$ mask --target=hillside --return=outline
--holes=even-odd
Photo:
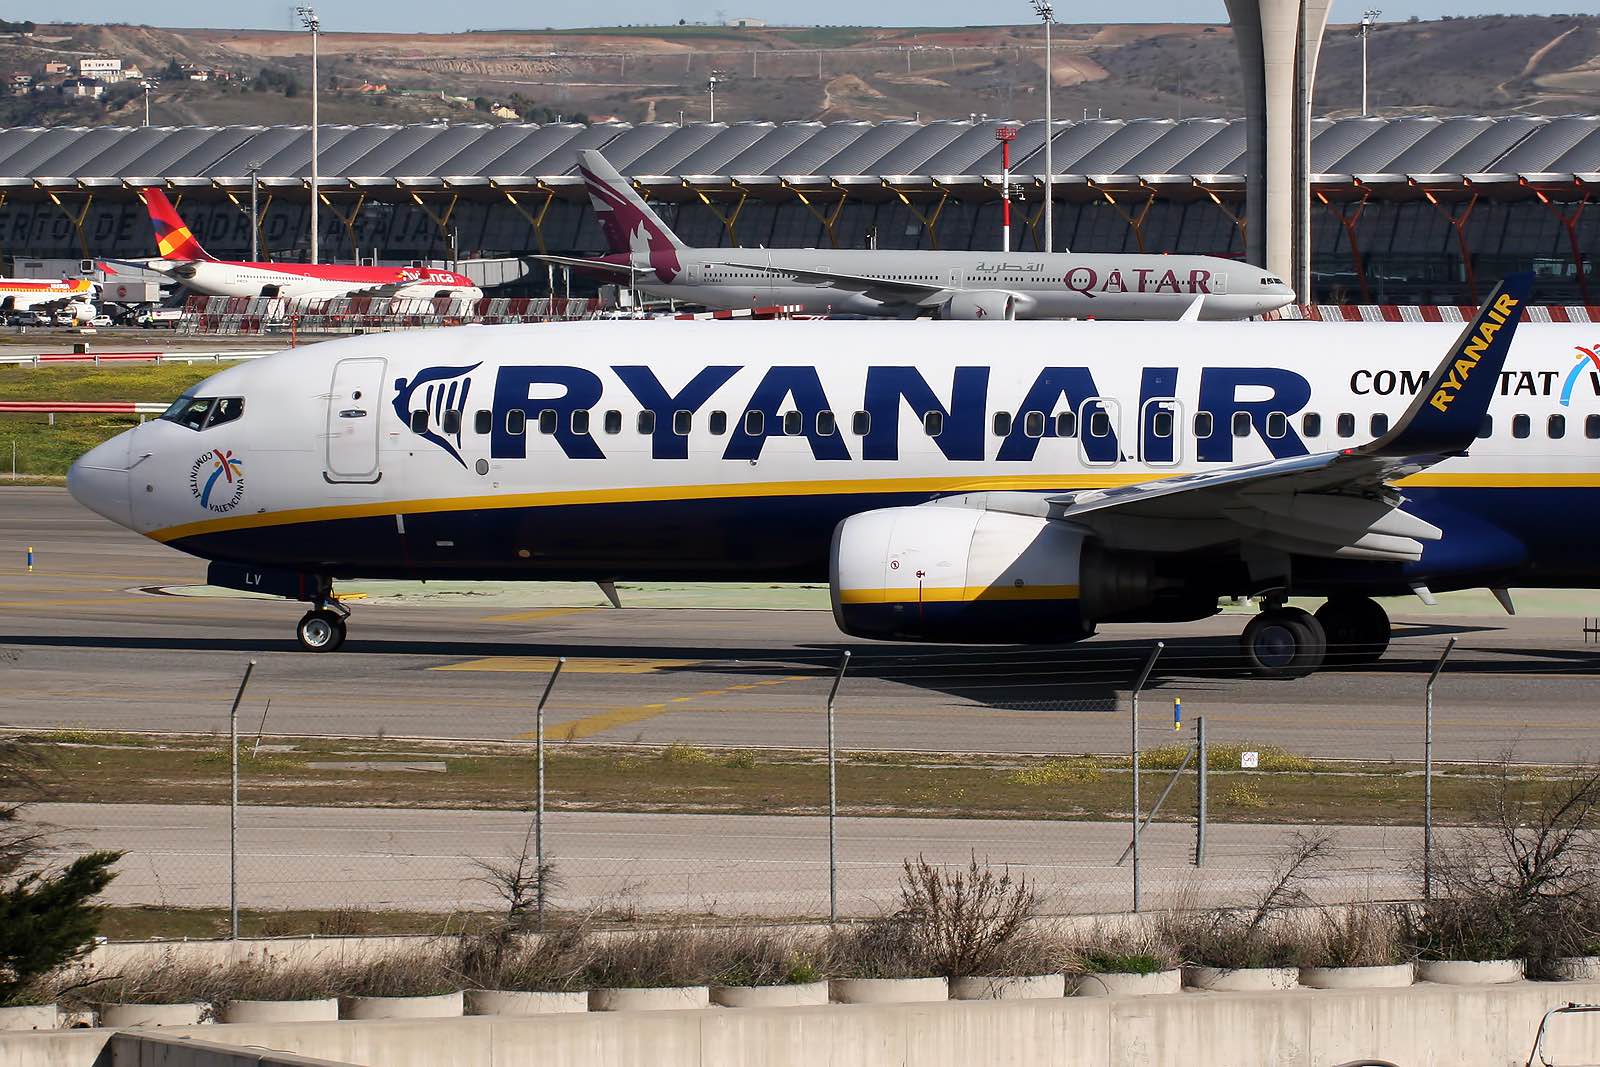
[[[503,102],[527,119],[618,117],[630,121],[707,117],[706,77],[718,73],[717,119],[867,119],[964,117],[975,112],[1026,118],[1038,115],[1042,62],[1039,29],[1029,26],[962,28],[736,28],[696,26],[435,35],[327,33],[322,42],[323,115],[328,122],[487,120],[489,105]],[[1475,17],[1381,25],[1371,41],[1371,96],[1379,114],[1600,112],[1600,15]],[[152,120],[159,122],[292,122],[307,118],[308,37],[291,31],[174,30],[135,26],[43,25],[33,38],[0,38],[0,73],[36,71],[47,60],[108,54],[157,73],[174,60],[248,76],[249,82],[162,81],[152,93]],[[1235,49],[1227,26],[1115,24],[1058,26],[1054,74],[1058,115],[1153,116],[1234,115],[1241,109]],[[113,85],[105,103],[63,101],[55,92],[0,99],[0,122],[141,122],[141,89]],[[1360,46],[1347,25],[1329,28],[1315,97],[1317,114],[1348,115],[1360,108]]]

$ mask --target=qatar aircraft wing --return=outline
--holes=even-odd
[[[952,291],[950,286],[937,283],[902,279],[878,278],[826,270],[815,270],[797,267],[776,267],[766,264],[729,260],[724,264],[734,269],[760,271],[776,277],[788,277],[849,292],[857,292],[888,305],[928,303],[930,299],[947,298]]]

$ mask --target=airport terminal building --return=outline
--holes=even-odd
[[[575,149],[598,148],[654,202],[687,243],[699,246],[1000,249],[1002,196],[997,121],[689,124],[322,126],[320,241],[324,258],[404,261],[601,252],[604,243],[575,170]],[[1517,268],[1538,271],[1541,303],[1600,304],[1600,147],[1600,116],[1319,119],[1314,125],[1312,176],[1314,301],[1336,303],[1475,303],[1500,275]],[[253,173],[263,258],[304,259],[309,242],[309,129],[303,126],[16,128],[0,130],[0,250],[6,257],[129,258],[155,255],[150,225],[133,189],[160,181],[209,252],[224,259],[249,256]],[[1136,119],[1056,123],[1054,247],[1087,252],[1173,252],[1243,257],[1245,129],[1242,120]],[[1013,249],[1040,247],[1043,122],[1022,123],[1013,144]],[[548,274],[534,269],[520,284],[520,295],[545,291]]]

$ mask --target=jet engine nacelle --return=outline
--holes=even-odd
[[[65,308],[72,315],[74,324],[83,324],[91,322],[98,313],[95,305],[85,301],[74,301],[67,304]]]
[[[1133,616],[1157,606],[1159,583],[1148,559],[1105,552],[1068,524],[1040,517],[985,510],[929,505],[876,510],[851,516],[837,527],[832,544],[830,574],[832,605],[839,629],[853,636],[879,639],[1049,643],[1075,641],[1091,635],[1097,619]]]
[[[954,320],[1014,320],[1016,316],[1016,298],[1012,293],[1001,291],[963,291],[955,293],[941,308],[940,318]]]

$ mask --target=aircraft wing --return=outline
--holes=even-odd
[[[553,264],[611,274],[624,278],[637,278],[651,273],[651,270],[600,260],[544,254],[537,254],[528,258]]]
[[[921,282],[895,279],[891,280],[824,270],[810,270],[802,268],[778,268],[769,264],[723,261],[728,266],[742,270],[758,270],[777,276],[786,276],[851,292],[858,292],[886,304],[910,304],[923,305],[936,302],[932,299],[950,291],[950,286],[934,282]]]
[[[1045,498],[1048,517],[1093,529],[1111,546],[1181,551],[1229,541],[1249,542],[1307,555],[1409,562],[1421,558],[1423,542],[1442,539],[1442,530],[1402,510],[1406,498],[1395,483],[1447,459],[1464,455],[1477,436],[1532,285],[1532,274],[1520,274],[1503,281],[1438,366],[1393,430],[1368,444],[1344,450],[1245,464],[1102,490],[1087,490]],[[1031,504],[1013,499],[1012,506],[1038,511],[1037,497]],[[1006,500],[981,502],[981,506],[1009,509]]]

